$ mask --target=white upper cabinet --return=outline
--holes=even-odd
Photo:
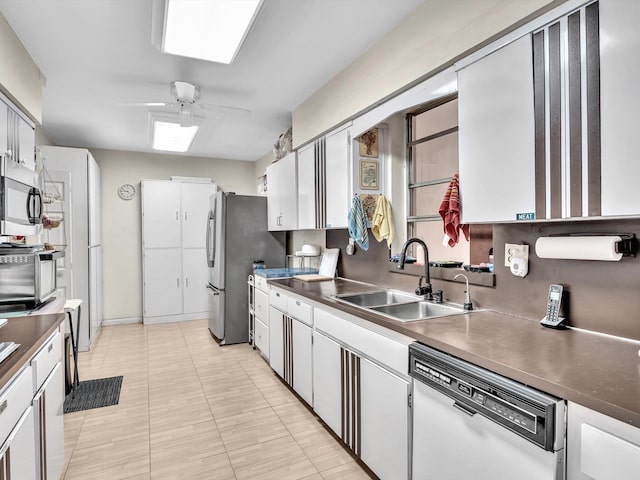
[[[209,197],[215,193],[216,185],[211,183],[181,183],[181,213],[182,235],[182,248],[206,248],[206,235],[207,221],[209,210]]]
[[[640,3],[635,0],[601,0],[599,4],[600,38],[600,83],[602,182],[602,215],[640,215],[640,190],[636,181],[640,176],[640,163],[637,158],[640,147],[640,135],[638,135],[638,113],[640,109],[640,98],[635,80],[640,74],[640,32],[638,28],[640,21]]]
[[[0,100],[0,156],[4,156],[7,150],[8,146],[8,135],[7,112],[7,106]]]
[[[517,214],[533,212],[535,204],[533,68],[531,36],[527,35],[458,71],[459,105],[459,152],[460,186],[463,223],[501,222],[515,221]]]
[[[163,181],[142,181],[143,243],[143,248],[158,248],[181,247],[180,216],[181,184],[177,182]]]
[[[298,230],[307,230],[317,228],[316,222],[317,218],[316,202],[317,198],[317,182],[315,160],[315,144],[312,144],[298,150],[298,177],[297,181],[298,189]]]
[[[276,162],[269,165],[266,170],[267,174],[267,197],[268,231],[288,231],[298,229],[297,200],[297,156],[296,152],[292,152]]]
[[[351,140],[350,131],[346,126],[327,135],[325,139],[325,219],[324,228],[348,228],[348,215],[351,204],[350,200],[351,170]]]
[[[35,129],[20,117],[19,122],[18,140],[19,146],[19,162],[23,165],[31,170],[35,171]]]

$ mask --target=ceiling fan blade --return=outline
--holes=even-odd
[[[173,105],[165,102],[142,102],[138,103],[116,103],[117,106],[132,107],[162,107],[171,105]]]
[[[225,115],[242,116],[251,116],[251,111],[247,109],[240,108],[213,104],[203,103],[198,102],[194,104],[195,107],[200,108],[206,111],[217,112]]]

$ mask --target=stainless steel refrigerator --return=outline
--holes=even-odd
[[[263,260],[268,268],[285,267],[285,232],[268,232],[267,227],[267,197],[248,196],[222,192],[218,192],[211,196],[207,230],[207,260],[209,268],[209,282],[207,286],[209,297],[209,329],[216,340],[222,345],[249,342],[249,327],[247,279],[252,272],[252,265],[255,260]]]

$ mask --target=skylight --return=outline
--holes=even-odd
[[[260,7],[262,0],[166,0],[162,48],[162,52],[228,64],[233,61]]]

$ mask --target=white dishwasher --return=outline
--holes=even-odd
[[[413,408],[413,480],[512,480],[561,480],[565,478],[565,456],[566,406],[565,401],[546,394],[419,343],[415,343],[410,346],[410,373],[414,379]]]

